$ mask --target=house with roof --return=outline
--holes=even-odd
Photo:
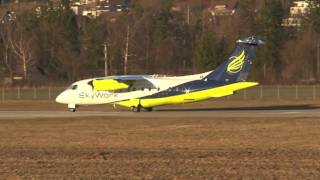
[[[295,16],[300,16],[306,14],[308,10],[309,3],[306,1],[294,1],[293,4],[294,5],[290,7],[290,15],[294,17]]]
[[[300,27],[302,23],[302,18],[307,12],[308,14],[308,9],[309,5],[307,1],[293,1],[292,5],[290,8],[290,10],[289,17],[284,19],[283,20],[282,26],[287,27]]]
[[[208,2],[208,9],[209,13],[213,16],[230,16],[235,14],[238,3],[238,0],[213,0]]]
[[[71,7],[74,12],[78,15],[92,17],[94,18],[103,14],[114,13],[118,13],[129,9],[130,0],[82,0],[78,1],[75,1]]]

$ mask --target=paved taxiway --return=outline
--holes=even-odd
[[[198,117],[205,118],[212,118],[245,117],[251,118],[268,117],[284,117],[282,118],[291,117],[320,117],[320,107],[312,106],[295,106],[293,107],[272,107],[250,108],[233,108],[197,109],[157,109],[152,112],[144,112],[136,113],[128,111],[90,111],[80,110],[74,113],[66,111],[0,111],[0,119],[25,119],[48,118],[66,118],[89,117],[124,117],[128,118],[132,117],[137,118],[194,118]]]

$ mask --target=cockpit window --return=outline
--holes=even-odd
[[[72,85],[67,89],[76,90],[78,87],[78,85]]]

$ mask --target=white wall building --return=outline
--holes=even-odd
[[[295,1],[293,2],[294,6],[290,7],[290,15],[292,16],[296,16],[303,15],[307,13],[308,6],[309,6],[308,2],[304,1]]]
[[[129,9],[128,4],[129,1],[123,0],[74,0],[72,5],[71,8],[75,13],[77,15],[92,17],[94,18],[101,15],[101,14],[106,13],[113,12],[111,13],[117,12],[121,12],[125,9]]]
[[[282,26],[289,27],[300,27],[301,25],[302,19],[301,17],[308,13],[308,9],[309,5],[307,1],[294,1],[293,4],[294,5],[290,7],[290,13],[288,18],[284,19],[283,20]]]

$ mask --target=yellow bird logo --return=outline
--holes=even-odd
[[[230,57],[234,59],[229,63],[229,64],[227,68],[227,72],[230,73],[234,74],[240,72],[243,66],[245,58],[246,58],[245,53],[243,50],[242,53],[238,56]]]

